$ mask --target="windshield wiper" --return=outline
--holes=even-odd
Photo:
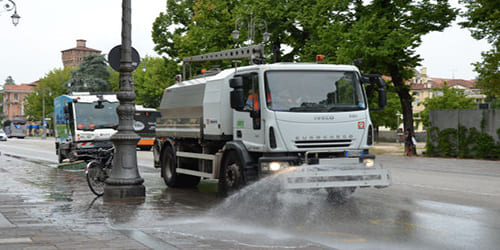
[[[288,110],[291,111],[303,111],[318,112],[322,112],[326,111],[326,106],[322,104],[314,103],[309,103],[303,102],[300,107],[293,107]]]
[[[332,107],[328,109],[328,112],[337,111],[349,111],[358,110],[361,108],[357,107]]]

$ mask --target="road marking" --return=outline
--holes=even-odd
[[[5,239],[0,239],[0,244],[11,244],[28,243],[32,243],[32,240],[29,238],[3,238]]]
[[[331,235],[333,239],[331,240],[338,242],[340,241],[345,242],[366,242],[366,239],[354,234],[341,232],[327,232],[317,231],[313,231],[312,234]],[[295,226],[296,230],[302,230],[306,229],[306,226],[301,225],[299,226]]]
[[[139,230],[133,230],[135,229],[130,230],[124,229],[118,229],[117,231],[142,244],[149,248],[156,249],[177,250],[178,248],[173,245],[159,239],[155,237],[149,235]]]
[[[0,228],[12,227],[13,225],[4,217],[2,213],[0,213]]]
[[[397,184],[411,186],[420,188],[424,188],[440,190],[445,191],[460,192],[468,194],[476,195],[491,196],[499,196],[498,193],[478,192],[471,191],[465,190],[456,189],[452,188],[442,187],[430,185],[420,184],[414,184],[401,182]]]
[[[379,225],[384,227],[397,228],[402,229],[408,231],[413,231],[416,229],[421,229],[434,231],[440,233],[446,234],[447,232],[444,231],[426,227],[410,223],[395,220],[391,219],[382,219],[380,220],[369,220],[369,222],[375,225]]]

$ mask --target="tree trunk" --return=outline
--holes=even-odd
[[[273,42],[273,58],[273,62],[281,62],[281,56],[280,52],[281,44],[280,40],[277,40]]]
[[[414,134],[414,125],[412,106],[412,97],[410,93],[410,86],[406,86],[398,68],[396,65],[389,66],[390,70],[391,77],[394,85],[396,87],[396,91],[399,97],[402,109],[403,118],[404,132],[409,128],[413,136]],[[416,155],[416,146],[413,149],[413,155]],[[406,143],[405,145],[405,153],[406,151]]]

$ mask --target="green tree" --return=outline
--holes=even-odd
[[[241,1],[201,0],[197,1],[189,0],[167,0],[167,12],[160,14],[153,25],[152,37],[156,45],[155,50],[160,54],[165,53],[168,57],[179,61],[183,57],[222,50],[245,45],[244,41],[248,36],[248,24],[252,14],[252,21],[255,25],[254,43],[262,43],[262,35],[265,31],[264,19],[267,24],[268,31],[271,35],[268,57],[274,62],[299,60],[306,61],[316,60],[313,55],[304,60],[300,56],[305,54],[304,50],[317,38],[317,27],[323,27],[330,22],[339,22],[344,20],[343,15],[331,15],[349,9],[348,4],[343,1],[320,0],[316,1],[288,0],[265,0],[259,1],[245,0]],[[237,29],[241,32],[239,41],[234,41],[231,35],[238,19]],[[285,52],[282,48],[286,46],[292,49]]]
[[[150,108],[158,108],[165,88],[175,83],[175,77],[177,70],[177,62],[163,58],[158,58],[146,56],[138,66],[136,71],[133,72],[136,97],[135,103]],[[119,73],[109,68],[110,72],[109,81],[113,92],[119,92]],[[145,65],[145,71],[142,70]]]
[[[71,79],[67,82],[68,86],[68,92],[107,92],[111,91],[111,87],[109,83],[110,72],[108,70],[107,64],[103,55],[91,55],[84,57],[83,61],[76,70],[72,72]]]
[[[34,88],[32,93],[27,96],[27,103],[25,107],[25,111],[30,120],[35,121],[41,121],[43,116],[43,103],[45,102],[45,117],[51,117],[53,112],[53,99],[58,96],[64,94],[67,90],[65,83],[70,79],[71,75],[72,68],[67,67],[63,69],[55,69],[49,72],[45,77],[41,79],[38,85]]]
[[[142,68],[142,64],[146,66],[146,71],[138,70],[134,73],[135,83],[135,89],[137,97],[136,103],[151,108],[158,108],[160,104],[165,88],[175,83],[175,76],[177,68],[177,65],[175,61],[161,58],[146,57],[141,63],[138,68]]]
[[[422,121],[425,126],[430,126],[429,117],[429,110],[455,109],[475,109],[476,105],[473,99],[469,98],[464,94],[463,90],[457,89],[447,86],[445,82],[445,86],[441,88],[435,88],[434,90],[435,96],[431,98],[426,98],[423,103],[424,107],[425,107],[421,114]],[[436,96],[437,92],[439,94]]]
[[[15,82],[13,78],[11,77],[13,76],[8,76],[5,80],[4,86],[5,85],[15,85]]]
[[[406,80],[412,78],[413,70],[422,60],[415,50],[421,43],[421,37],[432,31],[440,31],[449,26],[453,19],[454,21],[457,11],[450,7],[447,0],[429,1],[401,1],[375,0],[364,6],[361,1],[355,1],[355,13],[347,31],[343,34],[343,38],[338,45],[337,63],[349,63],[357,58],[363,58],[362,70],[366,72],[375,72],[390,76],[396,92],[400,100],[403,117],[404,129],[414,130],[410,89],[410,85],[406,84]],[[332,31],[334,36],[339,33],[336,28],[327,28],[325,32]]]
[[[460,2],[465,4],[466,10],[460,14],[468,20],[460,23],[462,27],[469,28],[473,37],[478,40],[485,39],[492,45],[492,49],[482,53],[482,61],[474,64],[476,73],[479,73],[479,80],[478,84],[484,91],[488,95],[500,97],[500,10],[500,1],[482,0],[461,0]]]

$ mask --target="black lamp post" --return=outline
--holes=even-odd
[[[248,36],[247,40],[249,40],[251,45],[253,44],[255,37],[255,27],[257,24],[259,28],[263,28],[266,30],[263,34],[263,41],[264,43],[268,42],[271,34],[269,33],[268,32],[267,26],[267,22],[263,19],[258,18],[258,19],[253,20],[253,12],[251,12],[249,21],[247,21],[248,29]],[[233,39],[238,41],[240,33],[238,29],[238,25],[243,26],[245,23],[245,19],[241,17],[240,17],[236,19],[235,24],[235,29],[232,33]]]
[[[7,3],[2,4],[4,9],[4,11],[10,11],[14,10],[14,14],[12,15],[11,16],[12,22],[16,27],[19,22],[20,17],[21,18],[17,13],[17,7],[14,1],[10,0],[7,0]],[[1,3],[4,0],[0,0]]]
[[[112,170],[109,178],[105,180],[104,197],[105,200],[109,200],[127,198],[145,198],[145,188],[143,184],[144,180],[140,177],[137,165],[137,154],[136,150],[137,144],[140,138],[134,131],[133,126],[134,121],[135,103],[134,80],[132,76],[133,67],[132,62],[131,31],[131,0],[122,0],[122,31],[121,36],[122,40],[120,65],[119,70],[120,74],[119,81],[119,91],[117,94],[120,104],[117,109],[119,120],[118,132],[111,137],[116,149],[112,165]]]

